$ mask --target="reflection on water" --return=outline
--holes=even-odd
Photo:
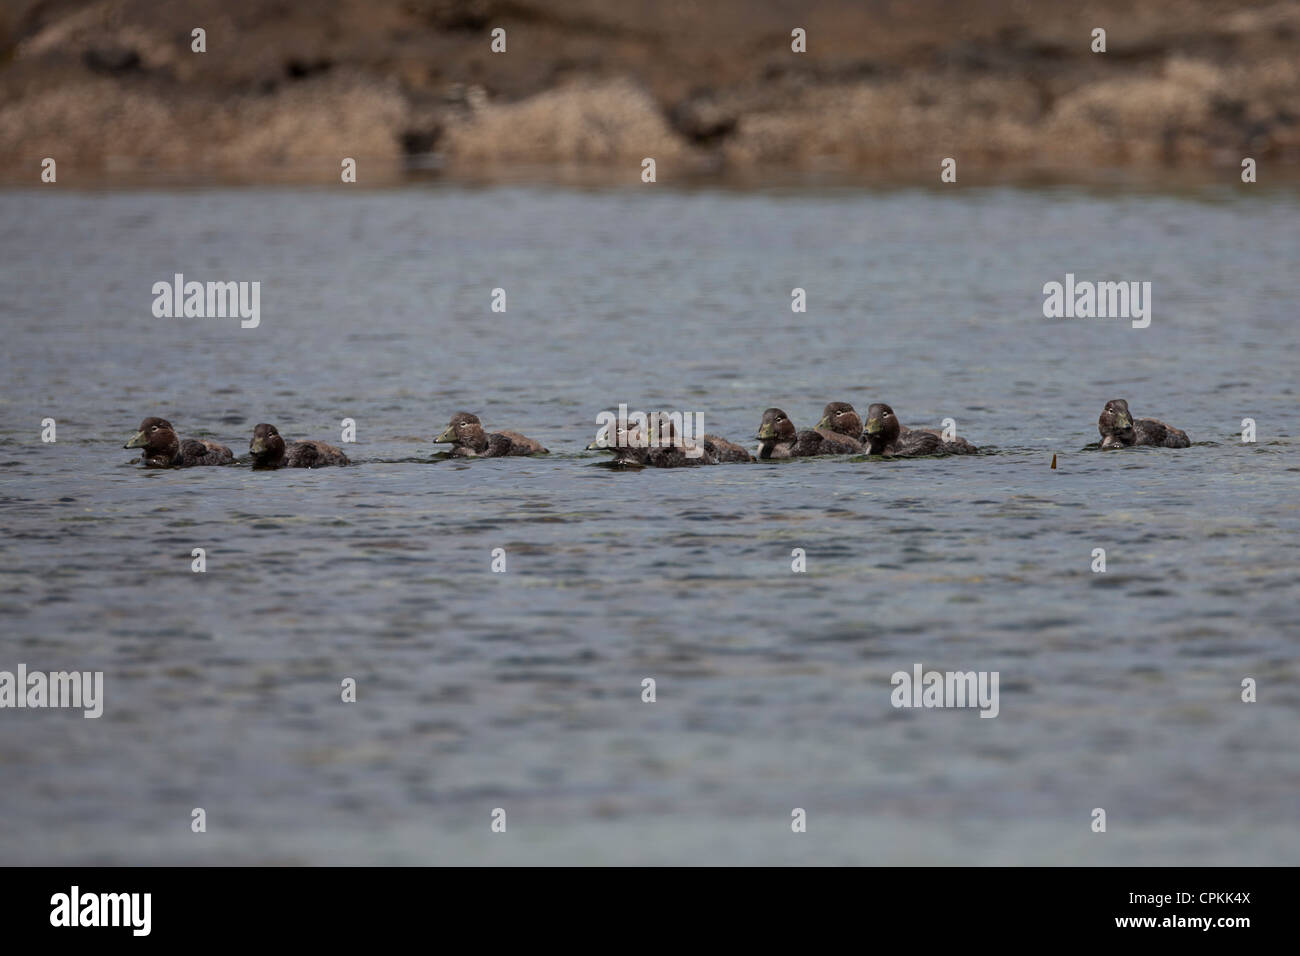
[[[508,190],[5,193],[0,309],[4,326],[0,480],[0,606],[6,635],[0,668],[104,670],[106,712],[0,711],[0,849],[6,862],[1294,862],[1299,840],[1295,607],[1300,603],[1295,417],[1297,206],[1288,196],[1223,200],[1042,191],[757,194]],[[935,425],[948,416],[990,456],[918,461],[804,461],[615,473],[586,451],[600,411],[618,406],[702,411],[707,430],[750,443],[764,408],[778,404],[808,428],[829,400],[890,402],[906,423]],[[310,472],[230,468],[146,473],[120,445],[150,413],[244,453],[255,422],[337,443],[343,417],[357,420],[356,467]],[[1067,274],[1152,281],[1153,322],[1042,319],[1042,284]],[[913,666],[1001,672],[1000,716],[890,707],[890,674]],[[261,321],[153,318],[151,286],[179,272],[196,279],[261,281]],[[431,440],[460,408],[542,441],[547,458],[430,462]],[[1190,450],[1087,451],[1102,404],[1115,396],[1190,433]],[[808,809],[809,833],[790,840],[791,808]],[[1259,444],[1239,444],[1240,419],[1258,420]],[[1111,817],[1106,838],[1087,830],[1096,806]],[[1259,681],[1260,704],[1239,702],[1243,677]],[[509,812],[508,836],[489,833],[493,807]],[[189,833],[190,810],[207,809],[209,834]],[[39,442],[42,418],[57,419],[57,444]],[[206,548],[207,573],[190,573],[191,548]],[[357,679],[357,704],[340,703],[340,681]],[[492,549],[506,549],[508,573],[490,573]],[[794,287],[807,290],[808,314],[790,312]],[[1089,571],[1095,547],[1107,549],[1107,574]],[[507,290],[508,312],[490,312],[492,289]],[[641,703],[642,678],[656,678],[657,702]],[[791,573],[792,549],[807,551],[807,573]]]

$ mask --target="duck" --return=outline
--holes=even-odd
[[[137,433],[124,444],[124,448],[143,448],[141,459],[145,467],[162,468],[224,465],[234,463],[234,456],[228,447],[209,440],[190,439],[180,440],[170,422],[158,417],[149,417],[143,420]]]
[[[851,438],[864,445],[868,443],[863,437],[864,429],[860,418],[851,404],[844,402],[831,402],[825,406],[822,417],[816,426],[817,430],[834,433],[838,438]]]
[[[651,440],[643,443],[647,445],[646,463],[653,467],[666,468],[714,465],[718,463],[705,442],[692,441],[688,450],[685,438],[678,435],[676,424],[667,413],[652,413],[651,421],[657,421],[657,427],[651,434]],[[633,424],[628,432],[634,444],[643,433],[638,425]]]
[[[717,436],[705,435],[703,445],[696,454],[690,454],[682,441],[678,437],[672,421],[660,419],[658,439],[652,441],[638,422],[619,422],[612,431],[613,442],[598,439],[587,446],[587,450],[606,450],[613,454],[612,466],[623,468],[640,468],[647,467],[668,468],[716,465],[722,460],[753,460],[743,448]],[[747,457],[736,457],[737,452]]]
[[[932,430],[910,429],[904,432],[896,415],[889,405],[882,403],[874,403],[869,407],[864,435],[868,442],[867,453],[873,455],[887,455],[895,457],[910,457],[941,454],[944,443],[941,437]]]
[[[657,449],[652,450],[651,457],[658,451],[665,461],[675,461],[680,457],[689,458],[688,464],[713,464],[739,462],[745,463],[754,461],[753,456],[742,446],[715,434],[707,433],[702,434],[703,453],[694,456],[686,455],[682,442],[678,440],[676,424],[672,416],[661,412],[658,419],[660,440]]]
[[[311,468],[331,466],[345,466],[351,464],[347,456],[337,447],[321,441],[311,440],[296,441],[287,447],[274,424],[261,423],[255,426],[249,449],[255,468]]]
[[[754,456],[745,448],[739,444],[716,435],[705,433],[704,440],[706,453],[719,463],[747,463],[755,461]]]
[[[549,454],[548,450],[538,442],[513,431],[486,433],[478,417],[468,412],[458,412],[452,416],[446,428],[434,443],[451,443],[453,447],[450,454],[455,457],[482,457],[523,456],[537,454]]]
[[[598,438],[586,446],[586,450],[598,450],[611,452],[612,460],[608,463],[615,468],[641,468],[647,465],[647,449],[633,443],[629,436],[629,426],[625,421],[616,424],[609,434],[613,440]]]
[[[932,447],[934,443],[926,438],[906,438],[913,432],[927,433],[939,438],[940,444],[932,451],[919,451],[913,454],[958,455],[978,455],[980,450],[962,437],[944,438],[944,433],[935,428],[909,428],[894,416],[898,429],[898,440],[905,442],[905,447]],[[822,419],[818,424],[818,428],[841,434],[855,434],[864,446],[871,447],[873,437],[863,428],[857,412],[848,402],[831,402],[822,412]],[[888,414],[893,415],[892,407]],[[870,454],[882,454],[877,451]]]
[[[929,434],[939,438],[940,442],[937,450],[933,454],[951,455],[978,454],[980,449],[962,436],[955,436],[951,439],[943,438],[944,434],[942,430],[931,428],[910,429],[900,424],[900,441],[905,442],[909,441],[909,435]],[[928,444],[917,438],[910,440],[918,443],[918,447],[928,447]]]
[[[1185,432],[1158,420],[1152,419],[1133,419],[1126,400],[1116,399],[1107,402],[1098,420],[1098,428],[1102,439],[1100,447],[1104,449],[1141,445],[1174,448],[1185,448],[1191,445]]]
[[[761,442],[758,459],[765,460],[844,454],[860,454],[864,450],[861,441],[848,435],[820,429],[797,430],[787,414],[782,409],[773,407],[765,410],[756,438]]]

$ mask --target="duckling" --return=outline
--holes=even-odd
[[[928,433],[940,438],[940,444],[935,451],[921,451],[920,454],[977,454],[979,449],[963,437],[955,437],[950,440],[944,439],[941,430],[928,428],[910,429],[895,418],[899,436],[898,440],[904,442],[904,447],[921,449],[933,447],[933,443],[920,437],[908,438],[913,433]],[[861,435],[860,440],[864,446],[870,447],[874,439],[861,427],[860,419],[852,405],[842,402],[832,402],[826,406],[818,428],[832,431],[840,435]]]
[[[628,441],[645,446],[647,465],[660,468],[691,467],[717,464],[717,459],[709,452],[707,444],[694,440],[688,450],[685,438],[679,435],[674,420],[667,413],[652,413],[645,429],[638,423],[629,424]]]
[[[590,450],[599,448],[612,451],[615,457],[612,464],[621,467],[650,467],[667,468],[715,465],[721,461],[752,460],[744,449],[716,436],[704,435],[703,447],[695,446],[689,450],[697,453],[690,454],[670,418],[659,418],[655,439],[651,441],[639,422],[624,423],[615,427],[613,434],[614,442],[602,445],[596,441],[586,447]],[[719,459],[719,451],[729,457]],[[737,451],[746,458],[735,457]]]
[[[822,417],[816,426],[819,431],[834,433],[837,438],[850,438],[865,445],[867,441],[863,438],[864,430],[860,418],[851,404],[844,402],[831,402],[825,406]]]
[[[942,433],[940,433],[942,444],[942,452],[949,455],[970,454],[979,454],[979,448],[963,437],[957,436],[950,440],[942,439]],[[930,429],[926,429],[926,431],[935,431]]]
[[[587,445],[585,450],[601,450],[611,452],[613,457],[609,464],[618,468],[641,468],[647,465],[647,448],[636,445],[629,436],[630,428],[626,421],[615,425],[609,433],[611,440],[599,439]]]
[[[1185,432],[1154,419],[1133,419],[1126,400],[1117,399],[1108,401],[1098,420],[1099,432],[1102,438],[1101,448],[1105,449],[1138,445],[1147,445],[1172,448],[1185,448],[1191,445]]]
[[[867,453],[874,455],[890,455],[896,457],[942,454],[943,441],[940,436],[929,430],[909,430],[903,434],[899,422],[892,408],[884,403],[874,403],[869,408],[865,434],[869,441]]]
[[[752,454],[742,446],[716,435],[704,434],[704,441],[706,453],[719,463],[751,462],[755,460]]]
[[[665,415],[660,418],[655,441],[647,449],[647,464],[661,468],[690,467],[718,464],[718,459],[711,450],[707,434],[701,443],[697,438],[688,449],[684,439],[677,434],[675,423]],[[634,442],[639,433],[634,425],[631,432]]]
[[[659,426],[660,444],[650,450],[650,461],[660,467],[674,467],[739,462],[751,462],[755,459],[745,448],[720,436],[707,433],[702,435],[702,452],[688,456],[682,440],[678,439],[675,421],[666,414],[660,413]],[[668,444],[662,443],[666,437]]]
[[[191,439],[179,440],[173,427],[167,420],[156,417],[148,417],[141,423],[139,431],[125,443],[124,448],[142,448],[142,461],[146,467],[161,468],[223,465],[233,463],[234,457],[229,448],[213,441]]]
[[[950,439],[945,439],[941,430],[932,428],[910,429],[900,424],[900,441],[908,442],[908,436],[913,434],[924,433],[930,434],[940,439],[940,444],[936,454],[950,455],[979,454],[979,448],[960,435]]]
[[[482,457],[521,456],[550,453],[540,443],[513,431],[503,431],[489,434],[485,432],[478,417],[466,412],[458,412],[451,418],[447,427],[434,443],[452,443],[451,455],[458,457]]]
[[[338,447],[320,441],[310,440],[298,440],[287,447],[274,425],[263,423],[255,426],[249,449],[255,467],[264,468],[309,468],[350,465],[350,460]]]
[[[850,436],[818,429],[798,431],[784,411],[778,408],[767,408],[764,413],[757,436],[761,443],[758,458],[764,460],[843,454],[863,453],[863,446],[858,440]]]

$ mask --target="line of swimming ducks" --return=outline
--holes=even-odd
[[[869,407],[865,427],[851,403],[831,402],[815,428],[799,430],[781,408],[765,409],[757,434],[757,460],[857,454],[909,457],[978,454],[978,448],[962,437],[945,438],[939,429],[904,427],[888,404],[876,403]],[[610,452],[615,467],[681,467],[756,460],[745,447],[716,435],[704,434],[701,448],[688,449],[670,424],[660,424],[658,441],[648,441],[646,416],[632,416],[609,431],[614,440],[600,439],[586,448]],[[142,462],[146,467],[167,468],[233,464],[237,460],[229,448],[211,440],[180,439],[170,421],[150,416],[124,447],[142,449]],[[309,468],[350,465],[350,460],[339,447],[314,439],[287,443],[273,424],[256,424],[248,447],[253,468]],[[486,457],[523,456],[550,453],[538,442],[514,431],[487,432],[476,415],[458,411],[435,442],[452,445],[447,457]],[[1191,445],[1185,432],[1154,419],[1133,419],[1125,399],[1108,401],[1098,421],[1102,449],[1141,445],[1181,448]]]

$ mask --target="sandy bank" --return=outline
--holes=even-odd
[[[763,177],[768,172],[888,172],[936,179],[941,158],[956,157],[961,170],[1194,169],[1231,179],[1245,155],[1272,169],[1300,166],[1300,4],[1160,0],[1133,8],[1126,1],[1067,5],[918,0],[907,3],[825,2],[810,13],[799,3],[728,0],[670,8],[640,0],[326,0],[300,4],[207,0],[183,5],[147,0],[92,0],[88,2],[12,3],[0,14],[0,164],[6,181],[37,180],[44,156],[57,159],[60,182],[113,174],[204,176],[233,172],[254,179],[337,182],[342,157],[357,158],[363,178],[381,179],[414,167],[473,177],[516,166],[563,171],[603,167],[639,175],[642,157],[655,157],[659,179],[717,174]],[[1091,51],[1093,27],[1106,28],[1107,53]],[[807,53],[792,53],[790,32],[807,30]],[[492,53],[490,32],[506,29],[507,52]],[[191,51],[193,28],[205,29],[207,53]]]

